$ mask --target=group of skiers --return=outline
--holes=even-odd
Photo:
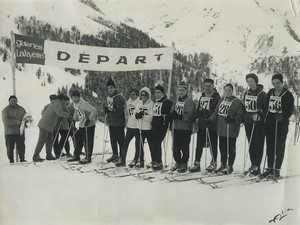
[[[252,73],[245,76],[248,88],[242,99],[235,96],[235,88],[230,82],[224,86],[224,93],[222,98],[214,86],[214,82],[211,78],[204,79],[204,90],[196,106],[188,91],[187,84],[182,80],[177,87],[178,97],[174,103],[166,97],[164,87],[160,85],[156,85],[153,100],[149,87],[144,87],[140,90],[133,88],[129,91],[130,96],[127,101],[117,90],[114,82],[110,78],[106,85],[108,94],[107,101],[104,105],[105,122],[108,127],[113,155],[106,162],[114,162],[117,167],[126,166],[126,159],[129,143],[135,136],[135,151],[134,158],[128,167],[144,167],[144,145],[146,138],[148,143],[152,160],[151,165],[154,170],[162,170],[162,144],[169,128],[172,135],[172,150],[175,164],[172,168],[173,171],[184,172],[188,170],[191,135],[197,130],[197,141],[194,165],[189,172],[197,172],[201,170],[200,165],[203,148],[209,147],[212,159],[206,170],[210,172],[214,171],[229,174],[233,172],[233,167],[236,155],[236,142],[242,122],[244,124],[249,147],[251,166],[248,171],[255,176],[261,174],[261,165],[265,139],[266,143],[267,166],[262,176],[274,175],[279,178],[281,165],[284,157],[285,143],[288,131],[289,121],[294,109],[294,98],[290,91],[283,87],[283,74],[275,74],[271,77],[273,87],[267,93],[263,91],[263,86],[258,83],[258,77]],[[51,103],[44,107],[39,125],[39,137],[33,157],[33,161],[43,161],[39,154],[46,143],[46,160],[53,160],[62,156],[62,150],[64,146],[70,161],[78,161],[83,164],[90,163],[93,151],[95,126],[97,118],[97,110],[82,98],[79,91],[75,90],[71,94],[71,100],[65,95],[50,95]],[[10,96],[9,105],[2,112],[2,117],[5,127],[5,136],[8,159],[13,163],[13,150],[16,142],[20,161],[25,161],[24,155],[25,151],[24,134],[20,134],[19,130],[25,110],[17,104],[16,96]],[[71,156],[68,140],[69,136],[74,137],[75,155]],[[81,150],[85,144],[86,157],[80,161]],[[219,168],[217,167],[218,153],[218,146],[221,155]],[[79,123],[79,130],[75,129],[74,121]],[[53,145],[55,156],[51,154]],[[62,136],[58,142],[58,135]]]

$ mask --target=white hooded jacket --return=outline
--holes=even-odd
[[[136,100],[131,100],[133,99],[129,98],[126,104],[126,114],[125,114],[127,122],[127,128],[136,129],[138,128],[137,123],[137,119],[135,118],[136,108],[137,104],[141,103],[141,101],[138,97]]]
[[[153,113],[153,107],[154,103],[151,99],[151,93],[149,88],[147,87],[143,87],[140,91],[139,93],[144,92],[148,93],[149,98],[145,103],[144,105],[142,101],[141,101],[138,103],[135,111],[138,113],[143,110],[144,111],[144,115],[141,120],[140,118],[138,121],[138,128],[142,130],[151,130],[152,126],[151,123],[152,123]]]

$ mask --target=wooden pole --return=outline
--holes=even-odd
[[[12,79],[13,91],[13,95],[16,95],[16,85],[15,70],[15,50],[14,35],[13,31],[11,31],[11,58],[12,74]]]

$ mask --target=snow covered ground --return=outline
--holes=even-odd
[[[3,123],[0,121],[0,225],[63,225],[126,224],[229,224],[273,224],[272,218],[276,224],[300,224],[300,218],[300,182],[299,149],[300,143],[294,146],[293,140],[294,124],[291,122],[289,136],[287,142],[286,153],[281,172],[282,176],[293,175],[292,177],[274,184],[269,182],[240,186],[234,185],[218,189],[213,189],[207,185],[193,181],[178,183],[170,183],[166,181],[154,182],[142,181],[133,177],[117,178],[110,178],[94,173],[82,173],[63,169],[60,162],[56,161],[40,163],[38,168],[34,164],[25,165],[8,165],[5,148]],[[34,65],[27,65],[24,72],[17,71],[17,94],[20,104],[28,111],[32,113],[34,120],[33,126],[26,131],[26,158],[30,162],[37,141],[38,133],[37,124],[40,118],[40,112],[44,105],[48,103],[49,94],[55,93],[60,85],[69,85],[73,83],[84,84],[84,75],[75,77],[58,68],[41,67],[44,73],[49,72],[54,78],[54,83],[41,87],[41,81],[36,78],[35,73],[39,67]],[[8,37],[10,30],[16,30],[12,17],[21,14],[29,17],[33,12],[40,11],[36,16],[46,21],[68,28],[75,24],[83,33],[89,33],[93,34],[104,27],[98,24],[91,25],[86,18],[75,15],[66,14],[67,10],[63,7],[59,7],[61,1],[49,1],[39,5],[45,10],[34,10],[33,4],[25,4],[17,8],[18,1],[0,1],[7,3],[5,8],[0,8],[0,18],[5,26],[0,26],[2,34]],[[0,59],[0,109],[2,110],[8,103],[7,99],[12,92],[11,69],[8,63],[4,63]],[[243,171],[243,164],[245,144],[245,133],[242,127],[238,142],[237,154],[234,171]],[[94,153],[102,152],[103,124],[97,122]],[[74,10],[67,11],[78,12],[79,8],[83,15],[96,16],[100,14],[74,0]],[[127,163],[133,158],[133,143],[131,143],[128,155]],[[151,35],[169,31],[158,26]],[[167,164],[171,165],[171,153],[169,140],[167,159]],[[178,41],[177,47],[187,48],[185,43]],[[205,169],[205,152],[202,158],[201,168]],[[134,19],[137,27],[146,21]],[[93,165],[101,160],[101,155],[93,159]],[[148,148],[146,146],[146,156],[149,164],[150,158]],[[153,22],[149,19],[149,33]],[[249,156],[245,167],[249,168]],[[15,12],[8,15],[7,9]],[[185,15],[189,14],[191,4]],[[187,32],[191,37],[199,38]],[[188,46],[193,46],[194,42],[190,42]],[[208,155],[207,165],[210,159]]]
[[[37,167],[33,164],[25,165],[8,165],[5,153],[2,126],[0,138],[1,147],[0,184],[1,191],[0,206],[0,224],[7,225],[17,225],[21,224],[28,225],[42,224],[49,225],[60,224],[64,225],[95,224],[267,224],[278,214],[285,210],[292,209],[286,212],[287,216],[281,220],[279,224],[298,224],[300,220],[299,194],[300,172],[298,163],[300,159],[299,150],[299,143],[294,147],[293,140],[293,125],[292,123],[285,158],[281,175],[298,175],[285,180],[280,180],[275,185],[271,182],[259,183],[241,186],[231,186],[220,189],[213,189],[206,185],[193,181],[178,183],[170,183],[166,181],[153,182],[143,181],[133,177],[115,178],[109,178],[97,173],[81,173],[77,171],[65,170],[58,161],[44,162]],[[27,130],[26,137],[26,157],[30,162],[37,139],[38,127],[32,127]],[[242,128],[238,143],[238,148],[236,162],[234,167],[236,171],[243,171],[244,132]],[[103,123],[97,123],[94,153],[102,152]],[[133,155],[133,146],[131,144],[127,161],[131,160]],[[93,159],[93,165],[101,161],[101,155]],[[169,148],[167,157],[169,166],[171,161]],[[203,154],[202,170],[204,168],[205,154]],[[150,158],[147,153],[148,163]]]

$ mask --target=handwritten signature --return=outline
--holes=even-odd
[[[288,212],[294,210],[290,208],[287,209],[283,210],[282,211],[282,212],[276,215],[275,215],[273,219],[269,220],[269,223],[273,223],[271,222],[275,223],[282,220],[284,218],[288,215]]]

